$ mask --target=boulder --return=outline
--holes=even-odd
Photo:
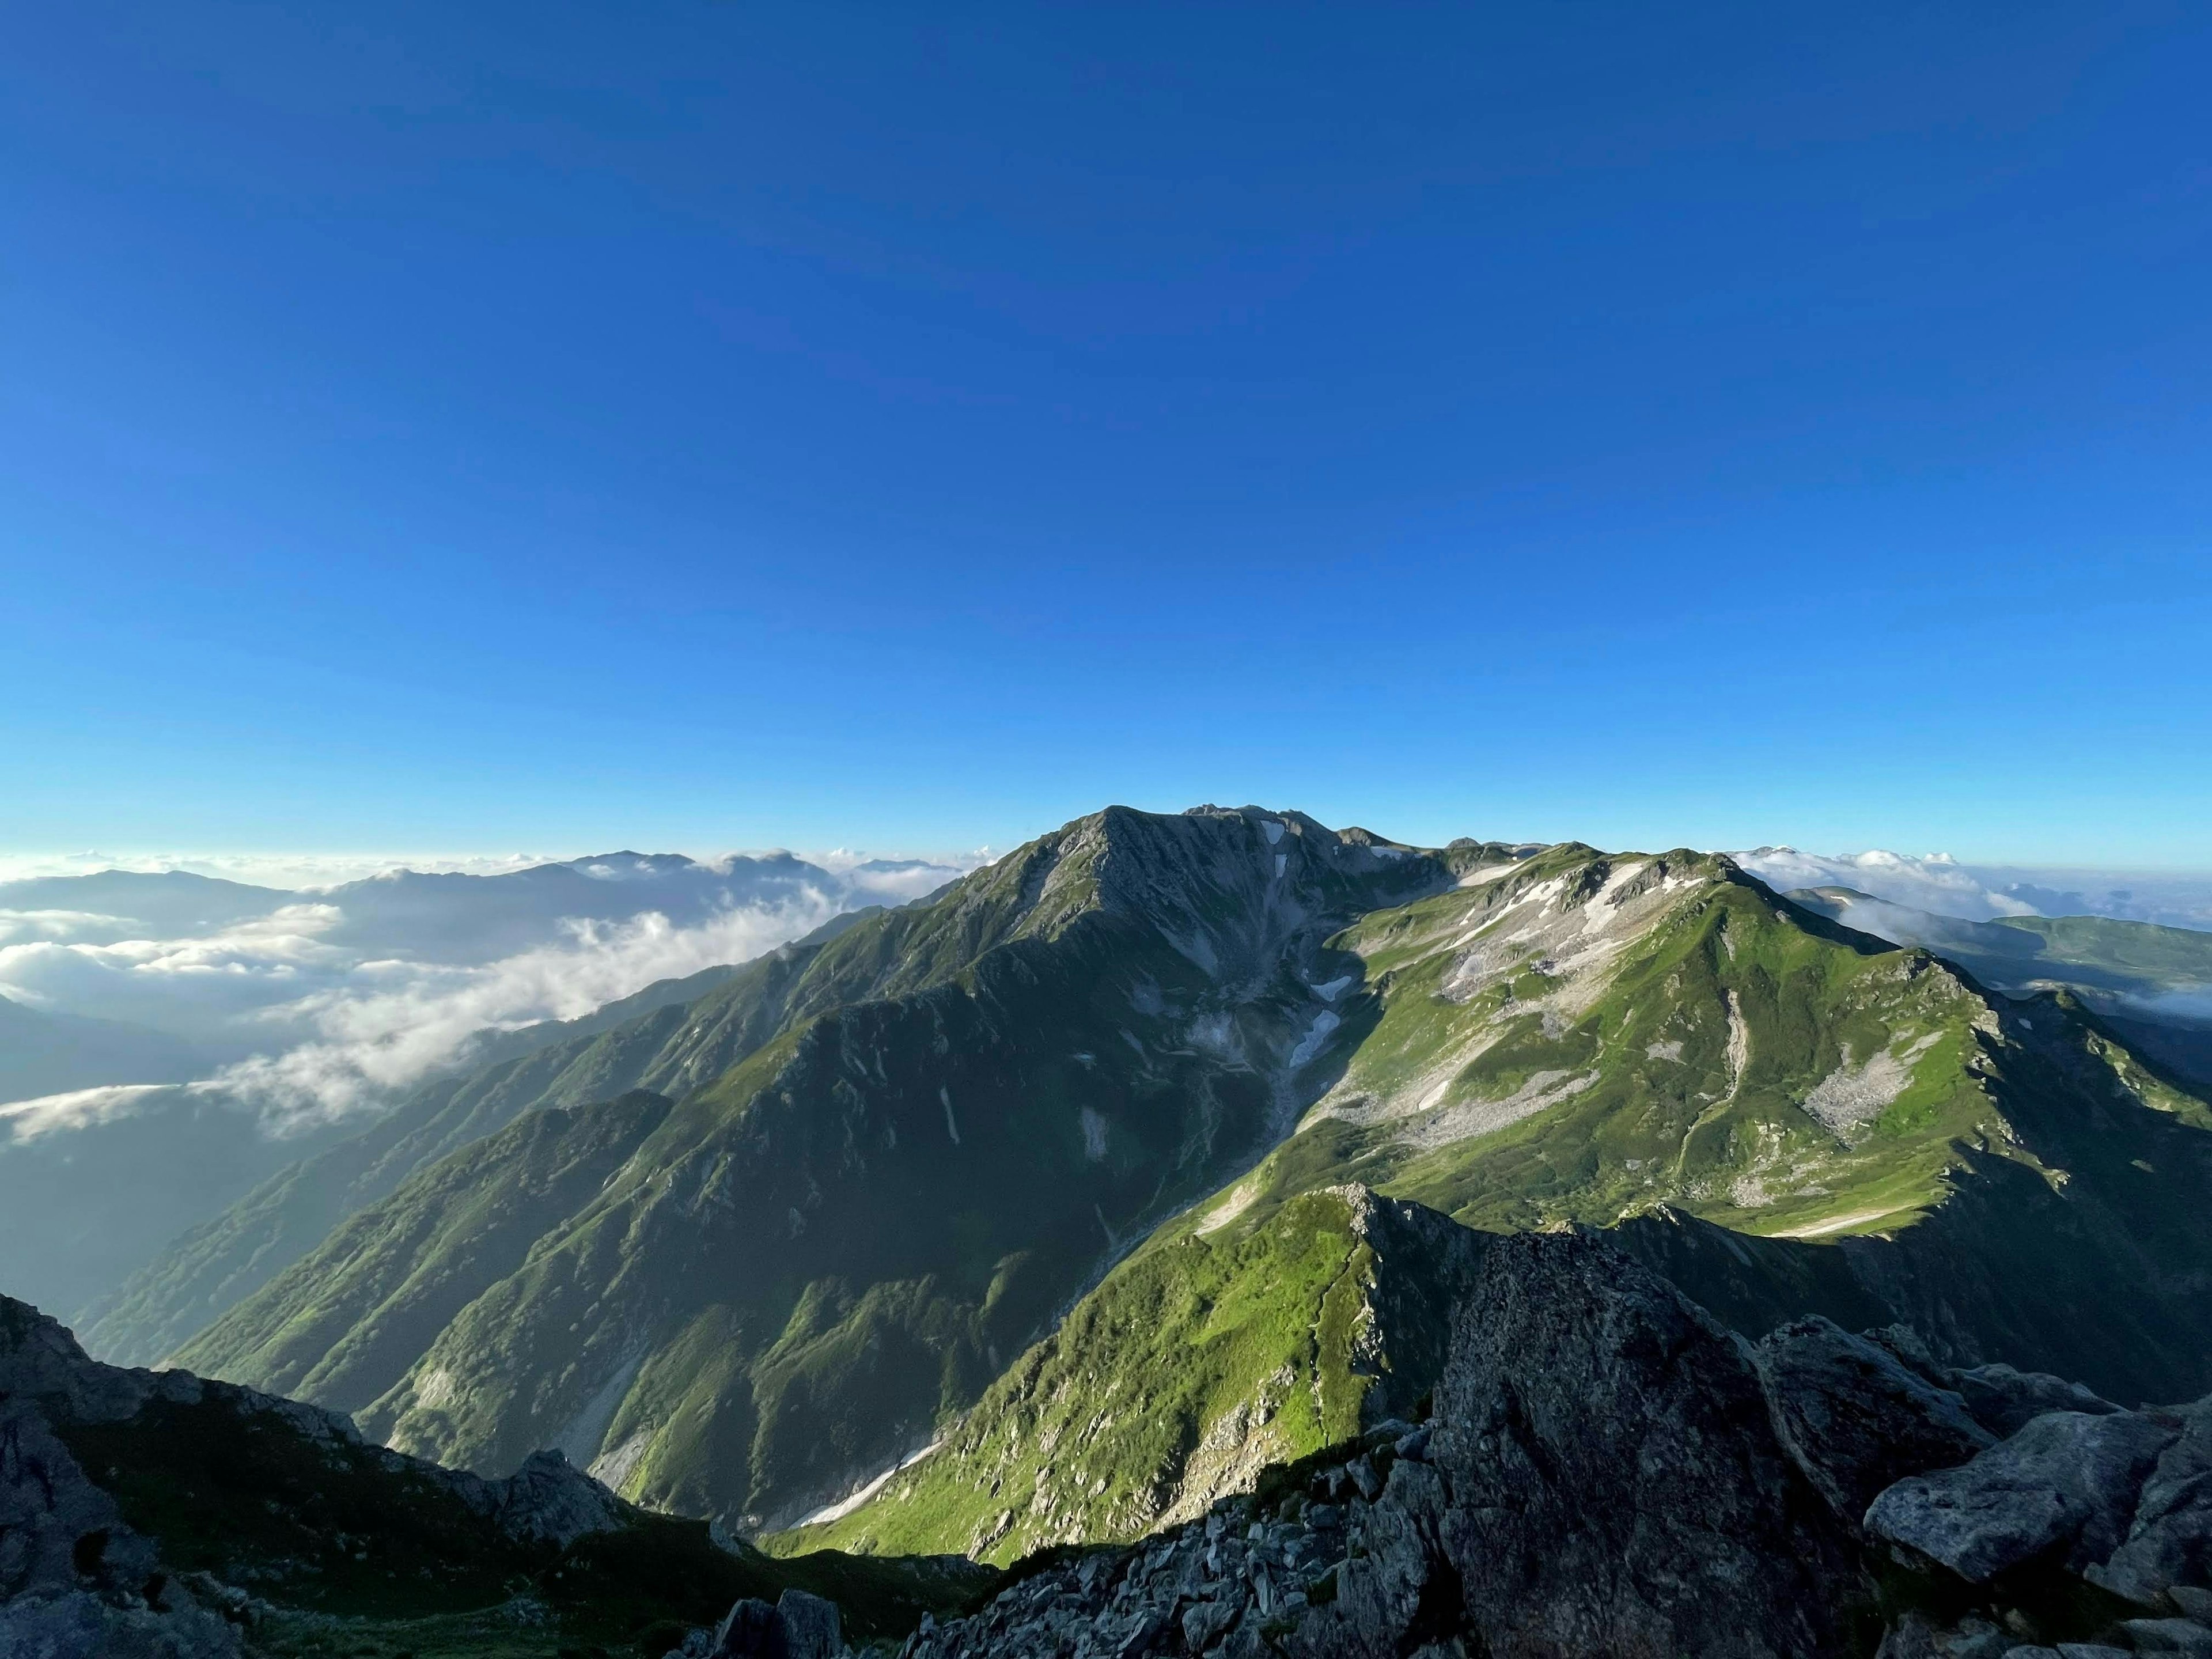
[[[2008,1364],[1994,1364],[1949,1372],[1944,1382],[1961,1396],[1968,1411],[1985,1427],[2000,1437],[2013,1436],[2037,1417],[2057,1411],[2091,1415],[2113,1414],[2123,1409],[2085,1386],[2047,1373],[2022,1372]]]
[[[465,1472],[453,1472],[449,1483],[471,1507],[491,1517],[507,1535],[526,1541],[548,1542],[563,1548],[587,1534],[617,1529],[627,1523],[626,1504],[601,1483],[569,1464],[560,1449],[545,1449],[531,1454],[516,1474],[503,1480],[483,1480]]]
[[[1603,1240],[1575,1232],[1515,1236],[1492,1245],[1474,1291],[1460,1310],[1451,1360],[1438,1389],[1430,1462],[1443,1474],[1451,1496],[1440,1533],[1468,1621],[1493,1654],[1833,1655],[1850,1645],[1838,1609],[1861,1589],[1848,1531],[1786,1454],[1775,1432],[1759,1376],[1740,1341],[1668,1284]]]
[[[788,1659],[782,1622],[775,1606],[757,1598],[744,1598],[736,1602],[716,1631],[711,1659]]]
[[[790,1659],[836,1659],[846,1651],[837,1606],[825,1598],[795,1589],[786,1589],[781,1595],[775,1609],[782,1628],[785,1650]]]
[[[112,1498],[88,1480],[34,1405],[21,1397],[0,1403],[0,1657],[32,1659],[233,1659],[239,1650],[237,1632],[161,1572],[152,1544],[124,1524]]]
[[[1960,1468],[1904,1479],[1879,1495],[1866,1513],[1867,1534],[1941,1564],[1969,1582],[1982,1582],[2020,1563],[2049,1559],[2076,1572],[2109,1558],[2125,1537],[2146,1478],[2179,1431],[2167,1422],[2142,1413],[2048,1413]]]
[[[2142,1490],[2125,1540],[2105,1564],[2090,1566],[2086,1576],[2103,1588],[2147,1607],[2169,1600],[2194,1617],[2212,1611],[2212,1395],[2183,1410],[2181,1434],[2162,1453]]]
[[[1996,1437],[1972,1417],[1959,1394],[1936,1387],[1887,1349],[1816,1316],[1781,1327],[1757,1344],[1755,1360],[1775,1431],[1784,1449],[1840,1516],[1854,1528],[1880,1492],[1907,1475],[1961,1464],[1993,1443]]]

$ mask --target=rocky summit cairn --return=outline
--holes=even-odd
[[[2062,1381],[1993,1365],[1961,1372],[1936,1364],[1908,1329],[1854,1335],[1824,1320],[1797,1321],[1750,1345],[1601,1237],[1570,1231],[1499,1240],[1456,1313],[1453,1350],[1427,1425],[1397,1423],[1262,1478],[1257,1490],[1134,1548],[1051,1552],[1016,1570],[1015,1583],[969,1619],[925,1627],[906,1644],[906,1659],[1179,1655],[1566,1659],[1567,1656],[1712,1656],[1714,1659],[1841,1659],[1880,1640],[1883,1659],[2110,1659],[2131,1652],[2211,1654],[2212,1399],[2179,1411],[2127,1412]]]

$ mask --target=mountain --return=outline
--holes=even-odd
[[[841,1605],[847,1631],[859,1639],[902,1637],[926,1614],[950,1612],[995,1575],[945,1559],[874,1564],[826,1553],[785,1563],[712,1540],[706,1525],[638,1511],[550,1454],[532,1458],[514,1477],[495,1482],[367,1445],[343,1417],[177,1371],[125,1370],[90,1361],[62,1327],[21,1302],[0,1297],[0,1653],[206,1659],[330,1652],[334,1634],[348,1655],[464,1654],[511,1659],[617,1650],[659,1657],[693,1630],[716,1624],[738,1598],[820,1595]]]
[[[198,935],[265,915],[301,896],[283,890],[245,884],[179,871],[149,872],[112,869],[80,876],[34,878],[0,883],[0,915],[17,922],[30,937],[50,936],[61,932],[72,939],[101,944],[137,938],[173,938]]]
[[[750,969],[684,1014],[678,1035],[721,1073],[672,1070],[659,1089],[684,1096],[591,1194],[509,1258],[455,1261],[439,1214],[500,1197],[533,1156],[535,1126],[520,1119],[476,1149],[416,1176],[179,1351],[183,1364],[335,1405],[392,1443],[491,1468],[542,1443],[571,1446],[627,1494],[758,1527],[797,1518],[921,1440],[944,1413],[963,1407],[1107,1261],[1279,1139],[1300,1108],[1287,1069],[1328,1009],[1311,985],[1322,939],[1358,915],[1447,884],[1481,849],[1434,855],[1255,809],[1159,817],[1114,808],[1040,840],[926,904],[890,912]],[[457,1311],[406,1299],[384,1312],[392,1287],[449,1285],[471,1297]],[[641,1114],[629,1100],[579,1109],[573,1136],[604,1145],[584,1119]],[[427,1340],[416,1314],[445,1321]]]
[[[147,1027],[40,1011],[0,994],[0,1105],[104,1085],[143,1085],[184,1082],[204,1073],[207,1060],[185,1041]]]
[[[980,1560],[1010,1563],[1044,1547],[1076,1542],[1125,1541],[1201,1515],[1225,1494],[1249,1491],[1262,1469],[1351,1439],[1389,1420],[1419,1418],[1443,1370],[1452,1310],[1472,1285],[1487,1237],[1422,1208],[1351,1187],[1302,1195],[1259,1224],[1243,1218],[1213,1234],[1182,1231],[1161,1238],[1115,1270],[1045,1339],[998,1378],[935,1448],[848,1509],[769,1541],[778,1554],[831,1547],[882,1556],[951,1550]]]
[[[741,979],[741,988],[714,1003],[744,1000],[744,987],[775,977],[794,959],[879,910],[878,906],[835,918],[806,939],[741,968],[719,967],[652,986],[580,1018],[479,1035],[469,1051],[471,1060],[490,1062],[426,1083],[372,1126],[308,1157],[295,1158],[220,1212],[179,1236],[137,1268],[77,1316],[89,1348],[113,1364],[143,1364],[160,1359],[314,1248],[353,1212],[391,1193],[410,1176],[538,1107],[580,1104],[641,1086],[681,1086],[682,1079],[714,1076],[745,1048],[745,1037],[703,1006],[715,989]]]
[[[1350,1182],[1492,1233],[1596,1223],[1752,1330],[1807,1310],[1916,1324],[1944,1363],[2060,1369],[2126,1401],[2202,1393],[2212,1347],[2212,1229],[2197,1199],[2212,1171],[2212,1109],[2069,993],[2010,1000],[1922,950],[1899,950],[1777,895],[1723,857],[1463,843],[1427,853],[1291,815],[1208,808],[1168,818],[1112,808],[1042,839],[943,894],[731,979],[677,1022],[696,1066],[539,1122],[527,1116],[402,1183],[183,1349],[193,1367],[339,1407],[399,1449],[501,1473],[538,1444],[562,1444],[629,1498],[758,1530],[800,1521],[941,1438],[945,1443],[836,1524],[835,1537],[990,1548],[1169,1513],[1224,1468],[1313,1447],[1343,1413],[1331,1340],[1328,1262],[1357,1257],[1348,1219],[1317,1224],[1310,1257],[1270,1230]],[[1383,1354],[1415,1377],[1433,1346],[1390,1248],[1356,1271]],[[1065,1402],[1127,1383],[1159,1430],[1098,1430],[1098,1463],[1038,1459],[1044,1428],[1088,1422]],[[1025,1499],[1004,1529],[956,1489],[984,1468]],[[1310,1415],[1279,1405],[1284,1366],[1319,1389]]]
[[[169,1241],[214,1209],[240,1198],[278,1169],[330,1144],[340,1133],[330,1126],[310,1126],[287,1138],[271,1138],[257,1115],[218,1091],[174,1084],[121,1085],[80,1091],[0,1108],[0,1268],[16,1289],[58,1308],[82,1308],[145,1265]]]
[[[2181,1397],[2212,1385],[2212,1238],[2191,1194],[2212,1168],[2212,1111],[2128,1051],[2099,1018],[2064,996],[1994,1000],[1940,961],[1832,927],[1717,859],[1689,854],[1613,857],[1569,845],[1476,869],[1455,889],[1371,915],[1328,943],[1334,1044],[1315,1054],[1316,1100],[1297,1133],[1218,1197],[1173,1222],[987,1393],[945,1442],[848,1515],[787,1540],[887,1549],[1022,1547],[1142,1532],[1200,1447],[1234,1449],[1268,1419],[1276,1456],[1312,1454],[1329,1436],[1293,1413],[1272,1418],[1273,1390],[1246,1373],[1194,1415],[1170,1406],[1151,1322],[1181,1331],[1172,1315],[1120,1318],[1117,1306],[1206,1308],[1203,1268],[1164,1295],[1150,1280],[1194,1245],[1273,1228],[1322,1184],[1354,1177],[1496,1231],[1592,1222],[1750,1336],[1810,1312],[1857,1326],[1911,1322],[1956,1364],[2006,1359],[2085,1376],[2126,1399]],[[1187,1427],[1146,1458],[1063,1452],[1051,1429],[1132,1389],[1145,1395],[1144,1420]],[[1279,1261],[1257,1270],[1238,1296],[1265,1300],[1274,1329],[1317,1332],[1327,1322],[1322,1295]],[[1083,1332],[1079,1389],[1059,1355]]]
[[[1923,946],[1966,969],[1981,982],[2018,997],[2057,988],[2070,990],[2087,1003],[2136,1050],[2179,1074],[2201,1093],[2212,1089],[2212,933],[2093,915],[2005,917],[1978,922],[1911,908],[1842,886],[1793,890],[1791,901],[1897,944]]]

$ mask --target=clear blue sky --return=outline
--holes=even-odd
[[[83,3],[17,9],[0,70],[0,848],[1001,847],[1097,804],[1265,800],[1399,834],[1949,849],[1960,856],[2212,866],[2212,13],[2181,6],[902,6],[760,3],[293,5]]]

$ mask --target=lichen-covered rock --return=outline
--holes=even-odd
[[[1776,1432],[1784,1449],[1841,1517],[1855,1527],[1880,1492],[1907,1475],[1963,1463],[1993,1443],[1995,1437],[1972,1418],[1959,1394],[1935,1386],[1884,1347],[1817,1316],[1779,1328],[1757,1344],[1755,1359]]]
[[[2178,1438],[2178,1425],[2149,1414],[2054,1413],[2041,1417],[1961,1467],[1902,1480],[1876,1498],[1864,1517],[1868,1534],[1940,1564],[1970,1582],[1979,1583],[2023,1562],[2050,1559],[2075,1572],[2107,1559],[2125,1538],[2145,1481],[2163,1451]]]

